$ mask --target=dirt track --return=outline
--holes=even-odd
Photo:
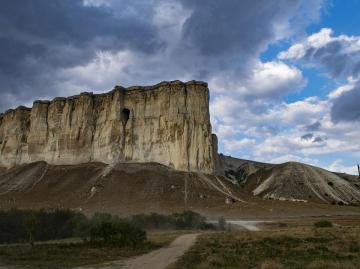
[[[180,236],[176,239],[169,245],[144,255],[126,260],[110,262],[105,264],[91,267],[79,267],[76,269],[115,269],[119,268],[128,269],[151,269],[149,268],[163,269],[173,263],[189,249],[195,242],[198,234],[188,234]]]
[[[183,235],[174,240],[170,245],[154,251],[150,253],[144,255],[127,261],[125,264],[124,268],[129,269],[143,269],[156,268],[160,269],[164,268],[173,263],[177,260],[177,258],[184,254],[186,250],[190,248],[195,242],[198,234],[186,234],[188,235]]]

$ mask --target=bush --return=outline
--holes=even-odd
[[[214,225],[206,223],[206,218],[198,213],[190,211],[185,211],[181,213],[176,213],[169,215],[163,215],[155,213],[152,213],[149,215],[140,214],[142,215],[136,215],[129,219],[130,223],[131,223],[140,228],[145,229],[206,229],[215,229]]]
[[[34,243],[34,239],[35,234],[38,229],[39,222],[37,217],[36,214],[32,213],[26,216],[24,223],[25,226],[29,236],[29,242],[32,247]]]
[[[173,228],[173,222],[171,217],[155,213],[151,213],[150,215],[146,215],[142,214],[133,216],[130,220],[131,223],[138,227],[140,227],[144,229],[169,229]]]
[[[317,228],[320,228],[333,227],[333,225],[330,221],[326,220],[321,220],[315,223],[314,222],[314,226]]]
[[[32,210],[24,210],[13,209],[5,211],[0,211],[0,243],[7,243],[28,242],[58,239],[73,237],[79,237],[85,231],[87,230],[82,227],[89,226],[87,218],[83,214],[68,210],[56,210],[48,211],[42,210],[38,211]]]
[[[185,211],[182,213],[176,213],[171,215],[172,219],[173,217],[173,222],[176,229],[204,229],[208,226],[206,223],[206,218],[197,213],[190,211]]]
[[[121,221],[116,221],[107,221],[99,223],[92,227],[90,231],[90,242],[94,244],[101,245],[122,247],[125,246],[130,246],[134,248],[143,245],[146,240],[146,232],[135,226],[127,222]]]

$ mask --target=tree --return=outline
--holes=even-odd
[[[97,244],[111,246],[129,246],[134,247],[141,246],[146,240],[146,232],[139,228],[127,222],[123,221],[112,220],[112,222],[108,221],[97,223],[91,228],[90,233],[90,242]]]
[[[28,214],[25,219],[25,226],[28,233],[29,243],[32,247],[34,245],[35,235],[36,232],[38,227],[39,221],[36,214],[32,212]]]

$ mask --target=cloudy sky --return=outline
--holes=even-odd
[[[357,173],[356,165],[360,160],[360,26],[360,0],[222,0],[8,0],[3,0],[0,9],[0,111],[23,104],[31,106],[32,100],[65,96],[85,91],[101,92],[110,90],[115,84],[124,86],[153,84],[166,80],[203,80],[208,82],[211,94],[210,108],[214,132],[219,135],[220,151],[231,156],[275,163],[290,161],[299,161],[342,172]]]

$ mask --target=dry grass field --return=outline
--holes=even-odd
[[[174,265],[172,269],[213,269],[217,268],[226,269],[248,269],[252,268],[267,269],[355,269],[360,267],[360,225],[326,227],[304,226],[293,227],[293,225],[289,226],[285,223],[281,223],[279,227],[257,232],[241,231],[231,231],[205,234],[201,235],[195,245]]]

